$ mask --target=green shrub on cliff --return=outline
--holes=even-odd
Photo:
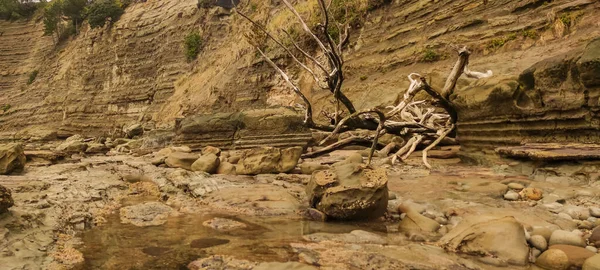
[[[38,70],[34,70],[31,74],[30,72],[29,78],[27,84],[29,85],[33,83],[37,77],[37,76],[39,72]]]
[[[184,41],[186,58],[190,61],[196,58],[199,53],[202,46],[202,39],[199,33],[197,32],[191,32],[186,36]]]
[[[0,0],[0,19],[7,20],[14,20],[28,17],[33,15],[37,9],[45,4],[45,1],[35,3],[31,2],[22,3],[18,0]]]
[[[88,11],[88,21],[91,28],[103,27],[105,24],[108,18],[110,18],[110,22],[113,23],[117,21],[124,12],[121,2],[117,3],[116,1],[112,0],[102,0],[98,1],[95,1],[89,6]]]

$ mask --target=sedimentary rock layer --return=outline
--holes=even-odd
[[[583,50],[579,49],[541,61],[521,73],[519,77],[496,78],[484,81],[479,85],[465,89],[455,94],[454,101],[458,106],[459,114],[458,137],[465,151],[490,150],[500,146],[518,145],[522,143],[569,143],[600,144],[600,39],[596,39],[588,44]]]

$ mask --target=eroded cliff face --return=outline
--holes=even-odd
[[[222,8],[198,9],[194,0],[170,1],[149,0],[144,3],[133,4],[112,28],[91,30],[84,26],[77,37],[55,47],[50,37],[43,37],[41,22],[0,22],[0,105],[9,104],[11,108],[0,114],[0,139],[41,138],[57,131],[59,136],[80,133],[92,135],[109,135],[127,123],[142,122],[149,128],[172,128],[177,118],[208,112],[229,112],[278,105],[295,105],[296,97],[261,59],[242,36],[248,31],[246,22]],[[393,105],[408,85],[407,74],[417,72],[427,76],[433,86],[440,87],[455,59],[455,52],[451,45],[462,44],[469,46],[473,52],[470,63],[473,70],[492,70],[496,77],[515,76],[538,61],[583,46],[600,34],[600,23],[597,19],[600,3],[592,0],[565,1],[501,0],[481,1],[477,0],[437,1],[406,0],[393,2],[368,12],[361,27],[352,29],[351,44],[347,53],[345,92],[358,108]],[[297,74],[303,90],[315,104],[315,114],[332,106],[330,92],[314,88],[306,75],[290,66],[290,72]],[[283,6],[272,2],[254,1],[259,8],[249,15],[264,19],[269,28],[274,29],[282,21]],[[192,30],[199,30],[206,45],[197,60],[187,63],[183,51],[183,37]],[[29,73],[39,70],[37,78],[31,85],[27,84]],[[462,89],[475,81],[462,79],[458,87]],[[286,61],[279,59],[278,63],[286,65]]]

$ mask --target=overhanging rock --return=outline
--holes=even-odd
[[[190,146],[194,151],[206,146],[213,146],[225,149],[245,149],[263,146],[280,147],[291,147],[298,146],[305,147],[312,138],[310,130],[303,125],[304,116],[301,112],[285,107],[276,107],[272,108],[250,110],[238,112],[206,114],[190,116],[179,120],[176,125],[176,134],[175,143]]]

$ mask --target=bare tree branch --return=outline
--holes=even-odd
[[[432,169],[432,166],[428,163],[427,158],[428,151],[432,149],[436,146],[449,134],[454,130],[455,126],[454,124],[451,124],[449,128],[441,133],[437,139],[428,146],[422,151],[422,159],[424,164],[428,169]]]

